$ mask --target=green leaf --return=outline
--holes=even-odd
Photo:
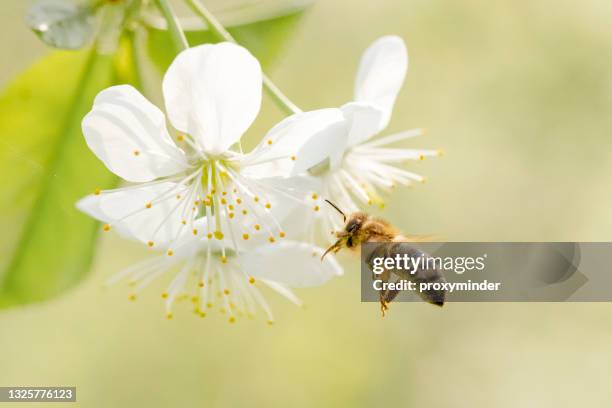
[[[94,11],[92,7],[84,6],[80,6],[68,0],[39,0],[28,9],[25,20],[28,25],[46,44],[56,48],[67,49],[78,49],[84,47],[91,39],[94,29],[93,23],[94,17]]]
[[[0,183],[2,187],[0,198],[0,218],[3,228],[0,244],[0,308],[47,299],[61,293],[82,279],[88,271],[98,228],[97,223],[75,209],[75,201],[98,188],[107,188],[116,184],[116,177],[106,169],[88,149],[81,132],[81,119],[91,107],[95,95],[116,80],[118,71],[125,72],[129,64],[124,61],[131,56],[125,51],[115,58],[84,51],[80,52],[57,52],[43,59],[13,81],[0,98]]]
[[[229,31],[239,44],[248,49],[258,58],[264,69],[268,68],[282,50],[283,44],[287,41],[301,15],[301,11],[292,14],[228,28]],[[156,67],[164,73],[176,55],[170,34],[166,31],[151,29],[149,33],[148,51],[150,56]],[[191,46],[208,43],[220,42],[210,31],[193,31],[186,33],[188,41]]]

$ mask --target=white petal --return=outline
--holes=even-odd
[[[132,87],[126,84],[109,88],[99,93],[95,100],[93,108],[82,121],[82,129],[88,146],[111,171],[129,182],[142,182],[177,173],[186,169],[188,165],[182,152],[174,143],[168,133],[163,113]]]
[[[353,102],[345,105],[341,108],[345,117],[349,124],[348,137],[348,146],[354,146],[363,142],[371,138],[377,134],[380,128],[380,124],[383,118],[384,112],[369,104]]]
[[[316,166],[322,166],[326,168],[334,168],[338,166],[348,146],[349,123],[347,120],[334,123],[326,128],[311,136],[309,139],[299,151],[292,172],[294,174],[299,174]]]
[[[363,54],[357,76],[355,87],[355,101],[371,103],[383,110],[384,114],[378,130],[384,129],[388,124],[396,97],[404,81],[408,65],[408,55],[404,41],[398,36],[385,36],[374,42]]]
[[[333,257],[327,257],[321,262],[322,249],[305,243],[290,241],[284,241],[277,244],[265,245],[248,252],[239,255],[239,259],[245,271],[250,275],[256,278],[272,281],[292,287],[308,287],[322,285],[333,277],[342,275],[342,268]]]
[[[187,49],[179,54],[168,69],[163,81],[163,90],[167,113],[174,127],[195,137],[201,147],[210,153],[220,153],[238,141],[255,119],[261,106],[262,88],[262,76],[260,64],[245,48],[227,42],[213,45],[207,44]]]
[[[191,233],[191,222],[195,213],[191,211],[192,203],[187,198],[188,188],[174,183],[165,182],[156,184],[124,188],[89,196],[77,203],[77,207],[82,211],[101,221],[112,225],[112,229],[116,230],[120,235],[146,243],[150,241],[154,242],[155,247],[163,247],[180,238],[184,234]],[[182,220],[187,221],[187,225],[183,225]],[[182,197],[179,201],[177,195]],[[146,207],[151,202],[150,208]]]

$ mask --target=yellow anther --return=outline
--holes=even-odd
[[[271,243],[275,242],[275,238],[272,236],[270,236],[268,240],[269,240],[270,244]]]
[[[227,194],[227,192],[223,191],[222,194],[224,196],[228,195]]]
[[[207,236],[208,239],[212,239],[213,235],[212,233],[208,233]]]
[[[261,227],[260,226],[259,224],[255,224],[254,229],[255,227],[255,230],[259,231]]]
[[[422,177],[421,182],[422,184],[423,182],[423,184],[427,182],[427,178],[426,177]]]
[[[194,205],[196,205],[196,206],[200,204],[200,202],[201,201],[198,200],[194,201]]]
[[[197,235],[198,234],[198,230],[197,229],[193,229],[193,235]]]
[[[221,256],[220,260],[221,260],[222,263],[227,263],[227,259],[228,260],[226,256]]]
[[[169,295],[167,292],[163,292],[161,295],[162,299],[167,299]]]
[[[226,309],[222,307],[222,308],[219,309],[220,313],[224,314],[226,313]]]
[[[242,212],[243,215],[247,215],[248,213],[249,212],[245,209],[243,209]]]
[[[205,318],[206,317],[206,313],[200,311],[199,314],[199,315],[201,318]]]
[[[152,207],[152,203],[150,202],[148,204],[147,202],[145,206],[148,210],[149,209]]]
[[[254,199],[255,202],[259,202],[259,197],[257,196],[255,196]]]
[[[97,187],[94,191],[94,195],[99,195],[101,194],[101,190],[98,188]]]
[[[251,277],[249,279],[249,283],[252,284],[256,283],[255,282],[255,278]]]
[[[211,189],[210,194],[214,194],[212,195],[216,194],[216,189],[212,188],[214,189]]]
[[[246,233],[242,235],[242,237],[244,240],[248,240],[249,238],[249,234],[246,234]]]
[[[199,301],[199,297],[197,296],[193,296],[191,299],[192,303],[197,303]]]
[[[291,160],[294,161],[296,160],[296,156],[291,156]]]
[[[228,289],[224,289],[223,292],[225,296],[230,295],[230,290]]]
[[[318,199],[318,195],[317,194],[313,194],[312,197],[313,200],[317,200]]]
[[[314,205],[314,211],[316,212],[320,210],[320,208],[317,204],[315,207]]]
[[[169,320],[173,319],[173,314],[170,312],[169,311],[166,315],[166,318]]]
[[[368,199],[368,200],[367,204],[370,205],[372,205],[373,201],[372,199]]]
[[[111,228],[109,224],[105,224],[103,227],[103,230],[106,232],[110,230]]]
[[[136,294],[130,294],[128,297],[129,300],[131,301],[135,301],[137,298]]]
[[[181,199],[181,195],[179,194],[177,194],[176,197],[177,200],[180,200]]]
[[[285,232],[281,231],[279,233],[280,238],[285,238],[286,235]]]
[[[425,160],[425,156],[421,154],[419,157],[420,162],[421,161]]]
[[[233,219],[235,215],[233,212],[230,212],[228,215],[230,219]]]
[[[138,156],[140,155],[140,151],[136,150],[134,150],[133,153],[134,156]]]
[[[230,316],[229,321],[228,319],[229,323],[235,323],[236,319],[234,316]]]
[[[274,321],[270,320],[269,321],[268,319],[267,324],[271,326],[274,324]]]
[[[182,220],[181,222],[184,226],[185,224],[186,226],[187,222],[186,220]]]
[[[229,210],[232,211],[234,210],[234,206],[230,204],[228,207]]]
[[[379,206],[382,210],[383,209],[385,208],[385,203],[383,202],[381,202]]]
[[[220,231],[218,230],[214,232],[214,235],[217,240],[222,240],[224,238],[224,234]]]
[[[168,250],[167,253],[168,256],[173,256],[174,252],[172,250]]]
[[[185,138],[184,135],[180,134],[177,137],[177,141],[181,142],[184,141]]]
[[[241,198],[237,198],[236,201],[237,204],[241,204],[242,203],[242,199]]]
[[[201,281],[198,282],[198,287],[203,288],[205,286],[205,282],[201,280]]]
[[[270,203],[266,203],[265,206],[266,209],[270,209],[271,208],[271,204]]]
[[[214,306],[212,302],[208,302],[206,305],[206,307],[210,309],[214,307],[212,306]]]
[[[270,139],[267,141],[268,145],[272,145],[273,143],[274,142]]]
[[[148,241],[147,244],[149,247],[153,247],[154,246],[154,242],[152,241]]]
[[[222,205],[223,203],[223,205],[227,204],[227,200],[224,198],[223,197],[220,201]]]

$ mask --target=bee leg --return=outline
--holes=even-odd
[[[388,289],[378,290],[379,294],[380,308],[382,317],[385,317],[385,314],[388,309],[388,302],[386,299],[388,295],[389,291]],[[389,283],[390,273],[387,269],[378,276],[374,274],[372,276],[373,280],[377,279],[381,280],[383,284]]]

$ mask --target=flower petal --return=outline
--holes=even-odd
[[[333,277],[342,275],[342,268],[332,255],[321,261],[323,249],[304,243],[292,241],[285,241],[277,244],[265,245],[248,252],[239,255],[239,259],[245,271],[250,275],[258,279],[268,280],[292,287],[308,287],[322,285]]]
[[[370,104],[353,102],[345,105],[341,108],[344,115],[349,124],[348,137],[347,145],[351,147],[361,143],[371,138],[377,134],[380,128],[380,124],[383,119],[384,112]]]
[[[398,36],[385,36],[374,42],[363,54],[357,76],[355,87],[355,101],[370,103],[382,109],[384,113],[378,130],[385,129],[389,121],[395,100],[404,81],[408,65],[408,55],[404,41]]]
[[[167,113],[174,127],[179,130],[191,134],[203,149],[210,153],[220,153],[238,141],[255,119],[260,109],[262,94],[262,76],[260,64],[246,49],[237,45],[225,42],[218,44],[207,44],[185,50],[176,57],[163,78],[163,90]]]
[[[310,170],[315,176],[319,167],[321,167],[325,170],[329,168],[335,168],[339,165],[347,147],[350,122],[345,120],[340,122],[336,122],[315,134],[311,136],[298,152],[295,164],[292,170],[292,174],[298,174]]]
[[[93,108],[82,121],[82,129],[88,146],[106,166],[109,170],[128,181],[135,182],[150,181],[157,178],[175,174],[186,169],[188,164],[181,150],[174,144],[167,130],[163,113],[130,85],[121,85],[108,88],[99,93],[95,100]]]
[[[163,182],[155,184],[123,188],[88,196],[77,203],[77,208],[100,221],[110,224],[120,235],[146,243],[153,242],[156,247],[165,247],[170,243],[180,238],[184,234],[190,233],[193,219],[195,215],[191,210],[192,202],[188,200],[188,187],[169,182]]]

